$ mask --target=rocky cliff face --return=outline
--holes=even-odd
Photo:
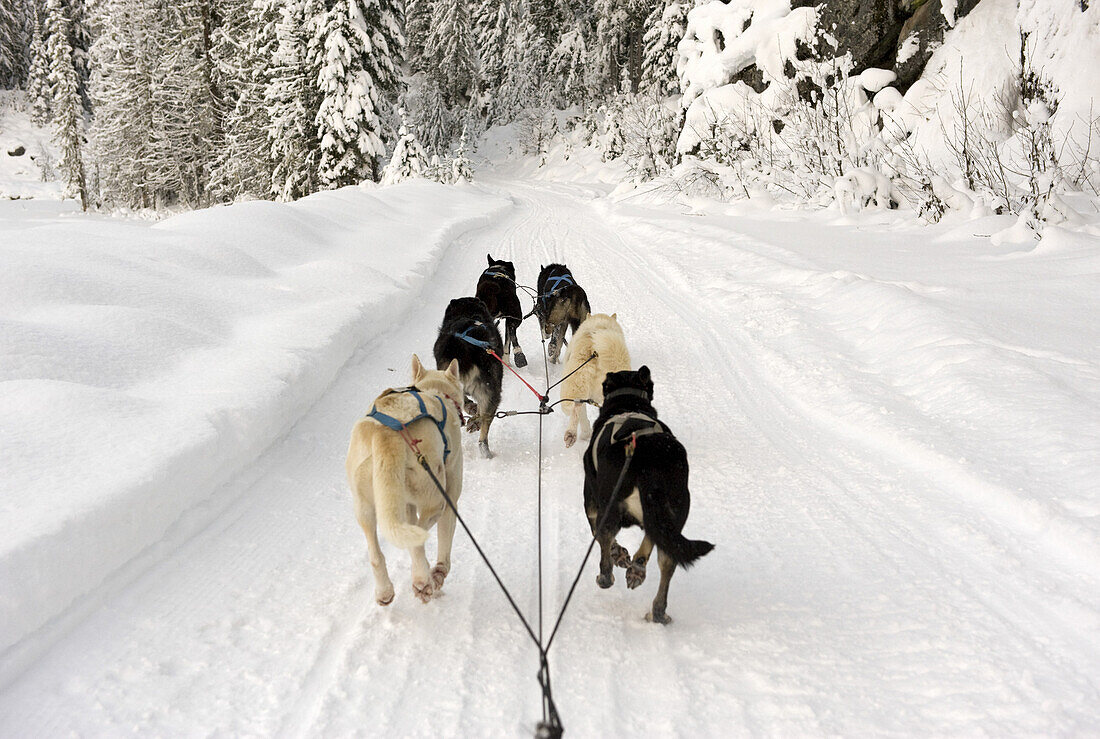
[[[903,92],[917,79],[935,48],[942,43],[945,32],[975,7],[979,0],[849,0],[792,0],[792,7],[819,6],[821,28],[837,41],[839,53],[850,52],[855,63],[854,73],[870,67],[890,69],[899,75],[895,85]]]
[[[823,57],[850,53],[854,63],[853,74],[871,67],[893,70],[898,76],[894,85],[903,93],[917,80],[935,49],[942,43],[945,33],[972,10],[981,0],[859,0],[791,0],[791,9],[816,8],[825,41],[818,47]],[[734,76],[730,81],[743,81],[759,93],[768,85],[756,65],[751,65]],[[800,50],[801,56],[810,56],[805,50]],[[830,44],[836,42],[835,53]]]

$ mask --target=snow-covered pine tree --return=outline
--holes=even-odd
[[[271,197],[273,168],[268,130],[272,124],[264,96],[271,79],[271,65],[278,43],[275,31],[282,0],[234,0],[223,6],[223,22],[215,32],[212,53],[216,75],[215,84],[221,95],[222,131],[211,176],[211,186],[220,196],[230,199]]]
[[[29,50],[29,68],[27,80],[27,92],[31,105],[31,118],[36,124],[43,125],[50,120],[50,109],[51,97],[49,79],[49,70],[50,66],[46,40],[47,36],[44,7],[40,7],[36,1],[31,6],[31,38]]]
[[[30,20],[27,15],[34,4],[25,0],[0,0],[0,88],[14,88],[21,87],[26,75],[30,41],[27,32]]]
[[[92,112],[91,101],[88,88],[91,72],[91,62],[89,52],[93,40],[89,26],[85,0],[65,0],[64,4],[68,12],[70,27],[70,35],[69,39],[73,54],[73,61],[77,74],[78,89],[83,109],[88,113]]]
[[[591,46],[595,65],[594,73],[600,81],[600,88],[604,94],[612,94],[619,90],[625,69],[631,92],[637,91],[641,79],[644,44],[643,40],[645,20],[663,0],[595,0],[594,11],[596,22],[595,40]]]
[[[275,26],[277,46],[272,58],[271,75],[263,95],[270,120],[268,136],[272,168],[271,192],[280,200],[294,200],[320,189],[319,165],[320,151],[316,120],[321,98],[316,83],[318,70],[311,67],[307,48],[310,36],[306,20],[324,13],[323,5],[317,0],[282,0],[278,22]]]
[[[322,98],[315,118],[320,139],[321,154],[319,174],[326,187],[337,187],[360,182],[365,178],[376,179],[378,159],[384,155],[378,106],[382,96],[376,81],[366,69],[371,54],[375,53],[372,30],[367,28],[364,6],[378,0],[335,0],[327,11],[313,20],[308,50],[313,66],[318,68],[317,82]]]
[[[573,28],[563,34],[550,59],[550,68],[552,76],[560,86],[560,93],[566,105],[585,105],[595,94],[590,78],[590,66],[585,24],[579,21]]]
[[[387,142],[395,142],[397,134],[396,109],[404,86],[401,76],[401,70],[405,57],[405,38],[401,26],[401,9],[399,0],[377,0],[364,8],[364,16],[371,35],[373,51],[366,57],[365,69],[375,82],[380,95],[377,105],[380,121],[380,134],[385,150]]]
[[[541,37],[549,49],[555,48],[559,40],[565,21],[565,14],[559,0],[526,0],[526,12],[525,16],[536,36]]]
[[[406,110],[412,122],[418,140],[428,151],[437,154],[448,149],[452,140],[454,128],[453,117],[450,107],[447,105],[437,79],[433,76],[420,73],[414,78],[408,99],[410,105]]]
[[[136,207],[152,207],[156,196],[151,185],[150,164],[153,160],[152,146],[153,114],[152,86],[155,51],[151,46],[149,33],[135,33],[135,29],[152,29],[157,15],[148,0],[101,0],[97,9],[96,24],[99,31],[91,50],[92,66],[91,90],[96,113],[94,137],[100,194],[109,202]]]
[[[515,17],[508,29],[508,41],[505,48],[504,63],[506,75],[501,87],[493,97],[490,115],[494,121],[504,123],[512,121],[527,108],[545,106],[548,102],[550,92],[543,84],[546,78],[550,54],[547,41],[532,24],[530,14],[522,14]]]
[[[466,6],[466,0],[434,0],[430,31],[425,52],[431,60],[445,100],[449,107],[458,107],[465,104],[477,83],[472,20]]]
[[[659,98],[679,94],[679,84],[676,72],[676,62],[678,57],[677,46],[686,29],[688,12],[692,8],[687,0],[665,0],[664,3],[655,7],[646,21],[642,67],[641,89],[655,93]]]
[[[369,57],[367,69],[374,79],[378,88],[391,100],[395,100],[401,86],[400,69],[405,60],[406,40],[401,27],[402,10],[400,0],[376,0],[363,8],[366,24],[372,35],[373,50]]]
[[[157,55],[153,76],[153,155],[150,174],[162,201],[168,203],[181,202],[191,207],[209,204],[208,180],[216,155],[214,140],[220,125],[213,86],[210,36],[214,20],[212,0],[172,0],[157,9],[158,22],[153,35]]]
[[[381,180],[382,185],[395,184],[410,178],[423,176],[428,166],[427,157],[414,132],[409,128],[406,118],[406,112],[402,109],[398,111],[402,119],[402,124],[399,131],[399,136],[391,159],[384,169]]]
[[[480,77],[483,91],[489,98],[489,104],[491,109],[493,98],[503,83],[506,76],[505,55],[508,33],[512,15],[511,10],[512,4],[504,0],[481,0],[474,16],[474,32],[476,37],[480,68]]]
[[[83,107],[80,96],[77,71],[74,65],[73,50],[69,43],[70,33],[70,24],[66,9],[60,0],[46,0],[46,23],[49,35],[48,54],[50,62],[49,79],[52,95],[52,119],[55,139],[62,153],[59,165],[64,178],[66,194],[79,197],[83,211],[88,209],[88,197],[82,153],[83,123]]]
[[[466,129],[464,128],[456,151],[450,162],[450,183],[469,182],[472,180],[472,164],[468,156],[467,133]]]
[[[404,6],[404,22],[407,57],[412,72],[427,72],[432,71],[432,59],[425,53],[431,28],[431,20],[433,12],[433,0],[405,0]]]

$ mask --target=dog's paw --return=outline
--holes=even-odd
[[[577,433],[570,431],[566,431],[563,438],[566,448],[570,448],[576,442],[577,438]]]
[[[466,431],[469,433],[475,433],[480,431],[480,421],[479,417],[475,416],[471,416],[468,420],[466,426]]]
[[[375,599],[378,605],[383,606],[388,606],[394,601],[395,593],[391,583],[388,587],[375,590]]]
[[[442,588],[449,569],[442,564],[436,564],[431,573],[431,583],[437,592]]]
[[[428,603],[431,599],[434,593],[434,589],[431,581],[422,583],[413,582],[414,595],[423,603]]]
[[[672,623],[672,619],[665,612],[661,611],[661,612],[652,611],[646,614],[645,618],[646,622],[657,623],[664,625],[668,625]]]
[[[612,587],[615,580],[613,572],[605,575],[601,573],[596,576],[597,583],[600,588],[605,589]]]
[[[478,443],[479,452],[482,458],[487,459],[492,459],[494,456],[493,452],[491,451],[487,442],[482,441]]]
[[[634,589],[641,585],[646,580],[646,569],[644,563],[635,562],[628,567],[625,576],[628,589]]]
[[[515,352],[514,357],[514,361],[515,367],[519,368],[523,368],[527,365],[527,361],[524,354],[521,352]]]
[[[626,568],[631,565],[629,552],[616,541],[612,543],[609,554],[614,565],[621,568]]]

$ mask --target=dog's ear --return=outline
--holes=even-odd
[[[451,360],[446,370],[446,374],[450,375],[455,381],[460,383],[460,370],[457,358]]]
[[[617,322],[617,312],[611,315],[611,319],[616,322]]]
[[[418,356],[414,353],[412,356],[411,364],[412,370],[412,380],[414,385],[423,377],[425,370]]]
[[[491,255],[491,254],[487,253],[487,257],[488,265],[491,266],[494,264],[494,260]]]
[[[651,378],[651,374],[648,366],[642,365],[637,372],[638,379],[642,382],[643,388],[648,395],[651,402],[653,400],[654,392],[654,385]]]

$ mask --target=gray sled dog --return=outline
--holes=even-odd
[[[377,398],[370,414],[357,422],[352,431],[346,463],[348,481],[353,494],[356,517],[366,537],[375,583],[375,598],[379,605],[390,605],[395,593],[378,540],[376,525],[388,541],[411,552],[413,594],[425,604],[439,592],[450,569],[450,555],[457,518],[402,436],[406,435],[414,442],[453,502],[461,496],[463,469],[460,402],[462,395],[457,361],[452,361],[445,371],[427,370],[415,354],[412,358],[412,388],[389,389]],[[437,564],[430,570],[424,547],[431,527],[438,522]]]
[[[603,401],[603,382],[608,372],[624,371],[631,369],[631,361],[622,329],[617,320],[617,314],[589,314],[579,327],[567,349],[563,372],[564,379],[561,386],[561,398],[576,400],[571,405],[567,429],[564,435],[565,447],[571,447],[577,440],[579,423],[581,439],[589,439],[591,428],[587,415],[585,399],[601,405]],[[594,352],[596,357],[588,361]]]
[[[552,363],[557,363],[562,346],[566,343],[565,334],[568,327],[575,334],[581,324],[591,311],[587,295],[583,288],[575,281],[567,266],[557,263],[552,263],[541,268],[537,283],[538,294],[533,312],[538,317],[544,338],[548,340],[547,351],[548,360]]]

